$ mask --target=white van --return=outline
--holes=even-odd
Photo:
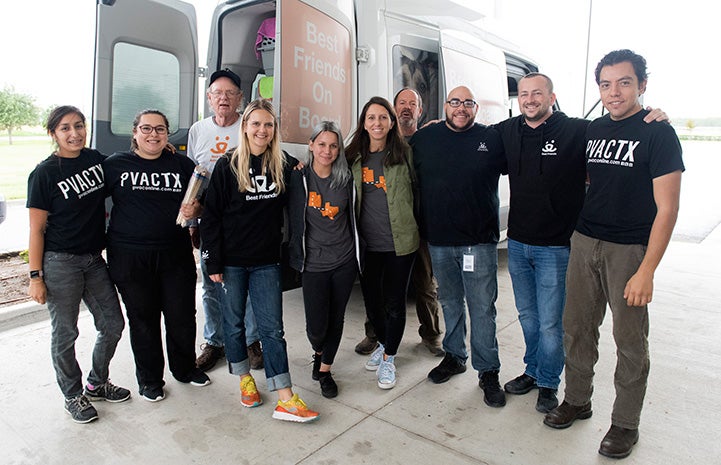
[[[240,76],[246,101],[260,95],[272,98],[279,114],[283,149],[303,160],[312,126],[323,118],[338,122],[344,136],[354,131],[359,110],[370,97],[377,95],[390,99],[404,86],[414,87],[422,95],[425,120],[441,117],[446,92],[460,84],[472,88],[480,107],[476,120],[487,125],[508,118],[519,79],[528,72],[538,71],[537,65],[513,49],[509,42],[476,25],[484,20],[483,14],[451,0],[227,0],[216,7],[211,23],[207,63],[201,68],[197,61],[197,32],[194,6],[177,0],[98,0],[92,134],[92,146],[106,154],[129,147],[131,122],[137,110],[154,107],[168,115],[171,127],[170,141],[184,152],[189,128],[198,118],[198,78],[227,67]],[[501,179],[501,224],[505,226],[508,208],[507,180]],[[205,98],[204,115],[210,114]]]

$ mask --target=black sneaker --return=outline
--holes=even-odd
[[[357,354],[364,355],[370,355],[378,347],[378,343],[377,339],[366,337],[356,345],[354,349]]]
[[[498,371],[487,371],[481,375],[479,382],[479,386],[484,392],[484,402],[491,407],[503,407],[506,403],[505,393],[500,387],[498,375]]]
[[[429,372],[428,377],[431,381],[437,384],[443,383],[449,380],[454,375],[462,373],[466,371],[466,364],[447,352],[440,364]]]
[[[105,401],[115,403],[125,401],[131,397],[130,390],[114,385],[108,380],[104,384],[97,386],[93,389],[87,384],[84,390],[84,395],[91,401]]]
[[[142,386],[139,392],[142,398],[150,402],[156,402],[160,401],[164,399],[164,391],[162,386],[153,387],[147,386]]]
[[[525,394],[529,392],[533,389],[537,388],[536,380],[532,377],[524,373],[521,375],[506,383],[504,386],[505,391],[511,394],[520,395]]]
[[[313,358],[312,377],[313,380],[318,381],[319,379],[319,374],[321,363],[322,355],[320,354],[314,353],[312,357]]]
[[[224,348],[206,343],[200,346],[202,351],[196,360],[196,367],[203,371],[208,371],[215,367],[218,361],[225,357]]]
[[[207,375],[201,370],[197,368],[193,368],[187,375],[183,377],[176,377],[177,380],[183,383],[188,383],[194,386],[202,387],[211,384],[211,381]]]
[[[556,395],[557,391],[555,389],[549,388],[539,387],[538,397],[537,402],[535,407],[537,411],[543,413],[547,413],[554,409],[559,405],[558,400]]]
[[[330,372],[319,372],[319,379],[321,390],[323,397],[330,398],[335,398],[338,394],[338,387],[335,381],[334,381]]]
[[[73,422],[84,424],[95,420],[98,418],[98,414],[96,410],[85,396],[81,394],[75,397],[65,399],[65,410],[72,418]]]

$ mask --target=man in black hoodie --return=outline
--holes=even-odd
[[[556,100],[551,79],[542,73],[530,73],[520,80],[518,86],[518,103],[522,115],[500,122],[495,126],[501,134],[508,162],[510,190],[510,208],[508,224],[508,266],[526,346],[524,361],[526,367],[524,373],[504,385],[505,391],[512,394],[524,394],[535,388],[539,389],[536,410],[544,414],[559,405],[556,394],[564,364],[562,315],[565,302],[566,274],[570,248],[570,239],[584,200],[586,175],[585,135],[589,120],[568,117],[562,112],[552,110]],[[655,111],[645,122],[668,119],[662,111]]]

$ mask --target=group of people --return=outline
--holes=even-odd
[[[283,326],[280,256],[284,207],[288,209],[289,263],[301,274],[308,340],[313,351],[311,377],[319,382],[323,397],[336,397],[339,390],[331,371],[342,338],[345,309],[358,275],[366,310],[365,337],[355,350],[369,356],[364,368],[376,372],[378,388],[391,390],[397,381],[395,361],[406,325],[406,290],[413,275],[422,342],[443,360],[427,375],[436,384],[466,371],[466,308],[470,322],[470,356],[487,406],[504,407],[507,393],[519,395],[538,389],[536,407],[549,427],[564,428],[591,415],[594,364],[598,358],[598,329],[609,304],[618,352],[616,394],[611,426],[598,451],[614,459],[628,456],[636,442],[649,365],[647,305],[653,294],[653,274],[669,242],[676,218],[683,165],[680,144],[663,111],[643,109],[639,100],[647,85],[646,60],[629,50],[609,52],[598,64],[595,75],[607,115],[590,123],[553,110],[555,96],[550,78],[535,72],[518,81],[519,116],[488,127],[475,122],[478,105],[471,90],[463,86],[451,89],[443,106],[446,119],[416,128],[423,104],[417,91],[405,87],[390,101],[374,96],[364,105],[347,147],[336,123],[323,120],[311,133],[305,165],[281,150],[276,112],[268,100],[254,100],[238,113],[243,97],[238,76],[226,69],[211,75],[207,96],[215,114],[191,127],[187,157],[175,155],[168,141],[169,124],[162,112],[141,111],[134,122],[131,150],[107,157],[85,147],[85,120],[75,107],[59,107],[51,113],[46,128],[58,147],[29,177],[31,296],[41,304],[47,300],[52,322],[52,357],[67,411],[80,423],[98,418],[90,400],[124,401],[131,393],[109,382],[108,365],[125,324],[113,285],[125,303],[141,396],[153,402],[164,398],[160,313],[164,314],[169,368],[176,380],[201,386],[211,383],[205,372],[225,356],[231,374],[239,376],[241,405],[254,408],[263,402],[250,370],[264,367],[268,390],[279,394],[273,418],[302,422],[319,418],[292,390]],[[500,387],[496,316],[499,221],[498,180],[503,173],[509,176],[511,199],[508,227],[509,271],[526,347],[523,373]],[[79,300],[87,303],[99,332],[85,388],[74,353]],[[193,244],[200,248],[206,342],[196,361]],[[180,205],[196,162],[213,173],[203,200]],[[106,246],[104,198],[110,196],[114,202],[107,234],[107,268],[100,251]],[[189,233],[174,222],[179,209],[193,223]],[[565,365],[566,397],[559,406],[557,392]],[[441,307],[445,326],[442,344],[439,318]]]

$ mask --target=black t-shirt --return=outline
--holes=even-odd
[[[422,129],[415,133],[410,142],[413,152],[413,158],[419,186],[421,210],[421,234],[431,245],[444,246],[461,246],[497,242],[499,238],[499,206],[498,187],[499,175],[506,172],[506,162],[503,145],[499,133],[495,129],[478,124],[465,131],[455,132],[448,128],[443,121]]]
[[[100,252],[105,246],[105,209],[104,205],[105,193],[105,184],[102,163],[106,156],[94,150],[83,148],[77,158],[63,158],[52,155],[37,165],[28,177],[28,196],[26,206],[47,211],[48,215],[44,241],[44,250],[48,251],[78,254]]]
[[[242,267],[257,266],[279,263],[283,218],[283,207],[287,201],[287,195],[276,193],[275,183],[269,173],[263,173],[261,156],[251,156],[250,176],[254,187],[252,192],[239,192],[237,179],[230,166],[230,153],[217,160],[207,191],[200,229],[203,246],[202,255],[205,260],[209,274],[222,274],[224,266],[238,266]],[[298,163],[296,159],[284,153],[286,164],[284,172],[285,182],[287,187],[292,168]]]
[[[389,252],[395,250],[390,221],[390,216],[388,206],[386,182],[383,168],[383,159],[385,152],[369,153],[368,160],[362,163],[362,194],[361,211],[359,221],[359,230],[366,243],[366,250],[377,252]]]
[[[653,194],[653,179],[678,170],[684,170],[681,145],[672,127],[666,123],[654,122],[647,124],[642,120],[649,112],[642,110],[632,116],[620,121],[612,121],[608,115],[597,119],[590,124],[586,136],[586,148],[587,166],[590,184],[576,230],[582,234],[606,241],[624,244],[647,244],[657,210]]]
[[[349,191],[345,187],[333,189],[330,185],[332,178],[321,178],[311,169],[307,170],[308,194],[308,203],[306,207],[306,239],[305,243],[306,255],[305,271],[314,272],[320,272],[332,270],[354,258],[355,254],[354,239],[349,221],[350,205]]]
[[[118,152],[107,158],[103,165],[106,174],[108,194],[112,196],[113,203],[108,234],[109,244],[140,250],[164,250],[189,244],[189,234],[176,221],[182,201],[195,165],[189,158],[164,150],[159,158],[152,160],[145,159],[132,152]]]

